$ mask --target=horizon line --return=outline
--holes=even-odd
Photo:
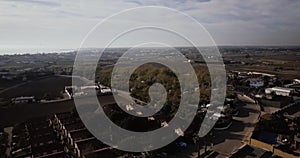
[[[64,53],[68,53],[72,52],[77,51],[80,49],[104,49],[104,48],[102,47],[94,47],[74,48],[51,48],[45,47],[43,48],[7,48],[7,50],[11,50],[20,51],[18,52],[6,52],[8,53],[2,52],[1,54],[1,47],[0,50],[0,55],[17,55],[32,54],[30,55],[37,54],[41,54]],[[300,47],[300,45],[276,45],[248,45],[244,44],[246,45],[226,45],[206,46],[196,46],[198,48],[212,47],[216,47],[220,48],[221,47],[237,47],[235,48],[244,47],[272,47],[276,48],[285,47]],[[111,47],[105,48],[105,49],[128,49],[133,47],[127,46],[119,46],[117,47]],[[149,46],[145,47],[135,47],[138,48],[167,48],[169,47],[157,46]],[[195,46],[173,46],[175,48],[195,48]],[[46,51],[45,50],[43,51],[42,49],[50,49]],[[40,52],[39,49],[41,49],[42,50]],[[37,52],[32,52],[35,51]]]

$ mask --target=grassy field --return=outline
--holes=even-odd
[[[0,128],[10,126],[24,121],[32,118],[44,116],[49,116],[55,113],[70,111],[75,108],[73,100],[69,100],[67,101],[52,103],[48,103],[44,104],[42,103],[22,104],[17,105],[7,108],[0,108],[0,117],[1,115],[0,124]]]
[[[0,78],[0,91],[15,85],[18,84],[22,83],[20,82],[22,81],[11,81],[4,79]]]
[[[265,55],[257,56],[252,56],[248,58],[246,58],[243,56],[237,56],[239,55],[231,56],[225,56],[223,57],[228,60],[241,61],[249,64],[241,65],[243,64],[233,65],[226,65],[226,69],[229,70],[248,71],[252,71],[268,73],[273,74],[285,79],[289,79],[300,78],[300,55],[298,54],[272,54],[272,56]]]
[[[43,116],[49,116],[55,113],[71,111],[75,108],[74,100],[66,100],[64,101],[55,102],[47,103],[29,103],[19,104],[7,106],[0,108],[0,128],[10,126],[16,123],[22,122],[28,119]],[[32,95],[37,97],[41,99],[45,94],[49,94],[50,97],[55,98],[59,98],[63,96],[61,94],[64,89],[64,86],[72,85],[72,78],[68,76],[53,76],[33,81],[23,84],[19,86],[15,86],[0,93],[0,98],[10,99],[14,97],[21,96],[28,96]],[[110,104],[115,103],[113,96],[102,96],[98,98],[101,104]],[[75,78],[80,81],[79,83],[83,85],[87,82],[81,78]],[[1,102],[4,102],[4,99],[0,99]]]
[[[74,110],[75,108],[75,104],[73,100],[67,100],[65,101],[56,102],[50,103],[42,103],[20,104],[16,105],[6,108],[0,108],[0,128],[10,126],[24,121],[33,118],[44,116],[50,116],[56,113],[64,112],[68,112]],[[99,96],[98,99],[101,105],[115,104],[115,101],[112,95],[108,96]],[[92,101],[90,104],[94,104]],[[88,98],[87,102],[90,101]]]
[[[59,76],[51,76],[53,77],[49,77],[33,81],[31,81],[25,84],[11,88],[1,92],[0,94],[0,98],[2,98],[5,100],[10,100],[11,98],[23,96],[35,96],[37,100],[38,99],[46,99],[44,98],[51,99],[55,99],[62,98],[62,92],[64,91],[64,87],[72,85],[72,79],[71,77]]]

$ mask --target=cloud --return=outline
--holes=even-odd
[[[125,3],[132,3],[136,5],[140,6],[144,5],[143,2],[136,0],[124,0]]]
[[[53,47],[77,47],[87,32],[98,22],[115,13],[127,9],[140,6],[163,6],[176,9],[185,13],[196,19],[206,27],[218,44],[223,45],[257,45],[296,44],[300,45],[300,40],[298,36],[300,33],[300,1],[296,0],[253,0],[249,1],[241,0],[155,0],[151,1],[137,0],[121,0],[107,1],[91,0],[87,2],[83,0],[67,0],[63,1],[57,0],[8,0],[4,1],[0,1],[0,33],[3,38],[0,39],[1,45],[39,45],[40,43]],[[157,22],[165,22],[155,17],[147,19],[143,19],[143,15],[148,13],[144,13],[125,19],[119,19],[119,25],[123,25],[140,21]],[[167,22],[176,25],[182,21],[176,21],[176,17],[170,17],[170,21]],[[107,30],[113,32],[118,26],[112,26]],[[192,32],[194,30],[184,30]]]
[[[41,0],[8,0],[6,1],[11,1],[12,3],[12,1],[20,3],[28,3],[32,4],[41,5],[53,7],[57,7],[60,6],[60,3],[52,2],[53,1]]]

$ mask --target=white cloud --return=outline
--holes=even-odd
[[[266,44],[271,45],[300,44],[300,40],[298,36],[300,32],[300,1],[294,0],[264,0],[266,1],[256,0],[247,1],[241,0],[213,0],[209,1],[205,0],[200,1],[192,0],[156,0],[152,1],[134,0],[125,0],[103,1],[93,0],[89,1],[77,0],[62,1],[58,0],[9,0],[0,2],[0,32],[1,36],[0,41],[2,48],[6,47],[31,46],[42,45],[46,47],[73,48],[77,48],[79,44],[88,31],[96,24],[104,18],[122,10],[139,6],[153,5],[170,7],[184,12],[192,16],[205,26],[212,35],[218,44],[225,45],[264,45]],[[142,19],[143,15],[136,15],[128,19],[120,19],[120,23],[125,21],[134,23],[138,19]],[[117,27],[111,26],[110,31]],[[154,21],[160,19],[151,19]],[[175,26],[177,24],[173,21]]]

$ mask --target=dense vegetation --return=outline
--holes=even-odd
[[[165,112],[171,112],[171,113],[175,112],[176,108],[179,104],[181,97],[182,92],[181,91],[179,82],[175,74],[168,68],[162,65],[153,63],[149,63],[143,65],[135,70],[131,75],[129,83],[130,90],[133,97],[145,102],[150,103],[150,98],[148,94],[149,88],[155,83],[159,83],[163,85],[167,92],[167,100],[164,108]],[[208,102],[210,94],[210,79],[209,74],[206,67],[202,67],[193,65],[199,82],[200,92],[200,98],[202,102]],[[105,85],[110,86],[112,67],[102,68],[97,70],[96,76],[96,80],[101,83]]]

